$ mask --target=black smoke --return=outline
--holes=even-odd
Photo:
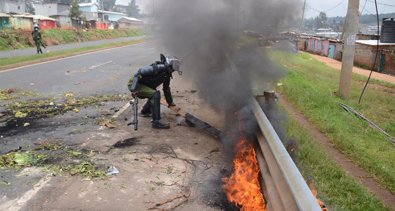
[[[244,44],[242,40],[246,37],[244,31],[252,31],[256,34],[260,34],[263,38],[277,36],[280,32],[289,30],[292,26],[290,25],[299,15],[301,8],[299,0],[246,0],[242,1],[236,0],[162,0],[156,10],[157,36],[161,44],[169,53],[182,59],[182,69],[187,77],[194,83],[200,96],[225,118],[226,125],[224,131],[228,135],[225,139],[230,151],[235,140],[242,136],[254,136],[256,124],[248,106],[248,100],[254,95],[253,91],[257,86],[260,91],[267,89],[273,89],[273,85],[286,74],[283,70],[271,62],[266,53],[259,45]]]

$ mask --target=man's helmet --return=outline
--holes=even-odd
[[[172,69],[173,73],[175,71],[177,71],[179,75],[182,75],[182,71],[180,69],[181,62],[179,61],[180,60],[174,57],[172,58],[168,57],[165,57],[162,53],[160,56],[161,56],[161,62],[164,64],[169,65]]]
[[[178,59],[174,58],[166,58],[166,63],[170,65],[172,67],[173,71],[176,71],[180,74],[178,75],[182,75],[182,71],[180,71],[180,61]]]

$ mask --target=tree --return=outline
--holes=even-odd
[[[35,14],[35,9],[33,5],[33,2],[31,0],[27,0],[25,3],[26,7],[26,9],[25,9],[27,13],[34,14]]]
[[[102,9],[107,11],[111,11],[114,7],[116,0],[101,0],[102,6],[103,8]]]
[[[78,0],[72,0],[71,6],[69,11],[69,15],[71,19],[78,20],[80,20],[82,16],[82,13],[80,9],[79,8]]]
[[[129,3],[129,4],[127,8],[127,15],[130,17],[139,17],[139,14],[140,10],[138,6],[137,4],[136,6],[136,0],[131,0]]]
[[[314,24],[316,28],[324,28],[328,26],[327,21],[328,20],[325,12],[320,12],[319,16],[317,16],[314,20]]]

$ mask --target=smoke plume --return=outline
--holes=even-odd
[[[275,37],[279,32],[290,30],[290,23],[300,15],[295,9],[301,8],[299,0],[172,0],[163,0],[157,7],[155,16],[158,28],[158,36],[162,44],[169,53],[182,59],[182,69],[187,77],[191,78],[198,90],[201,97],[215,109],[230,119],[235,117],[237,113],[250,113],[248,112],[238,112],[248,104],[248,100],[252,95],[252,86],[258,82],[261,89],[272,87],[272,83],[284,76],[284,72],[269,61],[262,48],[256,45],[248,45],[243,42],[244,31],[252,31],[265,37]],[[248,120],[250,117],[241,117]]]

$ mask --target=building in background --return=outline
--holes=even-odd
[[[21,30],[27,30],[31,31],[33,28],[34,23],[33,21],[33,17],[26,15],[22,14],[20,15],[12,15],[10,18],[11,27],[12,29]]]
[[[10,15],[4,13],[0,13],[0,30],[7,29],[11,28],[10,17]]]
[[[140,29],[144,27],[144,22],[141,20],[134,18],[128,17],[124,17],[119,20],[118,19],[119,29]]]
[[[26,12],[26,8],[25,1],[23,0],[0,0],[0,12],[5,13],[23,14]]]
[[[79,6],[81,12],[82,10],[82,14],[86,17],[87,21],[98,21],[99,19],[98,14],[99,8],[99,4],[97,0],[92,0],[91,2],[87,3],[80,3]]]
[[[51,18],[46,16],[38,15],[27,15],[27,17],[29,17],[33,18],[33,24],[39,26],[40,30],[47,29],[53,29],[57,27],[56,23],[56,19]]]
[[[72,29],[72,22],[69,16],[70,5],[66,4],[58,3],[43,3],[39,4],[34,4],[36,14],[38,15],[47,16],[52,18],[56,20],[56,25],[58,28],[67,29]]]
[[[356,64],[365,68],[370,69],[373,65],[376,54],[377,44],[377,40],[356,40],[355,63]],[[374,70],[380,72],[388,73],[394,75],[395,75],[395,43],[385,43],[379,42],[379,52]]]

